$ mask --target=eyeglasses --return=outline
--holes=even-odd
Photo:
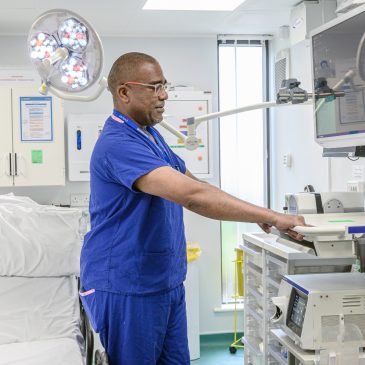
[[[146,87],[153,88],[156,96],[161,96],[163,92],[167,92],[169,89],[169,88],[168,84],[164,84],[160,83],[156,84],[148,84],[137,82],[125,82],[124,85],[129,85],[127,84],[136,85],[144,86]]]

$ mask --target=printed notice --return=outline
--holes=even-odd
[[[21,141],[53,141],[52,109],[52,97],[20,97],[20,114],[21,136]]]

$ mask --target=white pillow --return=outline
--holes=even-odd
[[[69,276],[70,277],[50,278],[32,278],[10,277],[0,277],[0,345],[3,344],[61,338],[69,338],[75,340],[80,341],[82,337],[79,329],[79,320],[80,318],[77,282],[75,277]]]
[[[79,260],[82,242],[79,230],[82,211],[78,209],[63,208],[39,205],[28,198],[23,201],[22,197],[0,196],[0,276],[26,276],[30,277],[49,276],[58,276],[79,274]]]

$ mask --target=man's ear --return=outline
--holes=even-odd
[[[119,85],[117,89],[117,98],[124,103],[129,103],[130,99],[130,94],[129,96],[130,91],[126,85]]]

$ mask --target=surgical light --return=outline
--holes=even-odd
[[[42,80],[41,93],[46,95],[48,91],[64,99],[84,101],[90,101],[96,99],[107,86],[107,80],[101,76],[103,64],[103,48],[99,37],[92,27],[85,19],[69,10],[55,9],[44,13],[32,24],[28,37],[28,49],[31,61],[37,70]],[[99,88],[90,96],[76,94],[88,89],[99,81]]]

